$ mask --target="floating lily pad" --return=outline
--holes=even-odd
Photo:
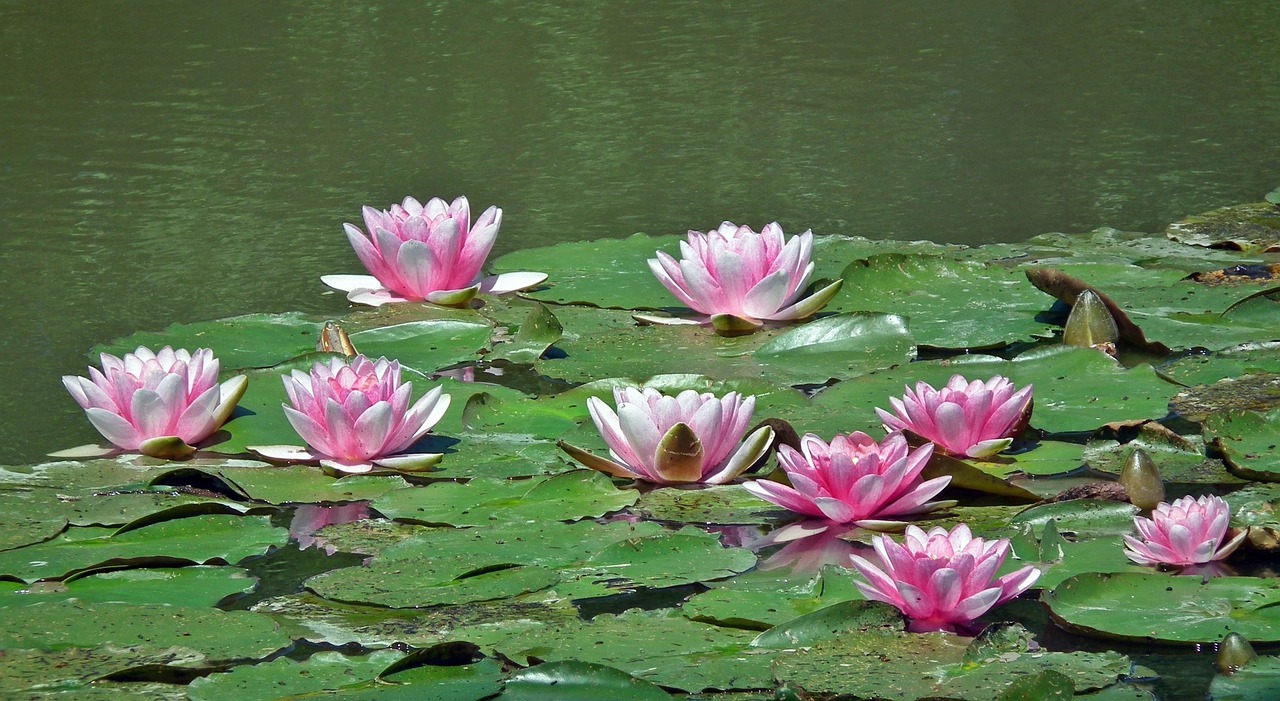
[[[245,557],[261,554],[269,547],[285,545],[288,531],[271,525],[267,517],[250,516],[202,515],[166,521],[119,533],[109,528],[74,528],[47,542],[0,553],[0,573],[28,581],[40,579],[57,579],[95,569],[145,565],[156,566],[196,563],[224,564],[237,562]]]
[[[555,585],[556,594],[574,599],[613,594],[640,586],[661,587],[727,577],[750,568],[756,561],[750,552],[722,548],[715,537],[690,528],[677,532],[664,531],[654,524],[530,522],[461,530],[433,529],[383,550],[367,567],[338,570],[311,578],[306,585],[318,594],[343,601],[399,606],[453,603],[491,599],[481,583],[499,589],[523,574],[509,570],[534,567],[560,573],[556,578],[546,576],[543,586]],[[500,571],[510,573],[481,582],[472,574]],[[397,581],[396,587],[387,587],[387,581]]]
[[[269,598],[255,605],[252,610],[275,619],[285,632],[295,637],[304,637],[314,642],[341,645],[356,643],[369,647],[384,646],[400,643],[423,647],[452,640],[465,640],[484,646],[523,630],[539,630],[571,624],[579,619],[577,610],[569,601],[518,601],[484,602],[453,606],[448,605],[417,609],[395,609],[331,601],[308,593]]]
[[[789,569],[765,571],[757,570],[714,585],[710,590],[692,597],[681,609],[685,615],[693,619],[738,628],[761,631],[843,601],[860,600],[864,598],[854,585],[852,570],[829,566],[815,572],[793,572]]]
[[[658,686],[611,667],[574,661],[559,661],[546,663],[517,672],[508,679],[500,699],[504,701],[595,701],[605,697],[618,701],[661,701],[674,698]]]
[[[844,381],[814,397],[812,409],[796,417],[793,422],[821,435],[858,430],[873,431],[881,424],[869,407],[890,408],[889,397],[901,397],[905,386],[925,381],[938,388],[955,373],[970,379],[986,379],[998,374],[1009,378],[1018,387],[1034,383],[1034,409],[1031,425],[1054,434],[1088,432],[1111,422],[1165,417],[1169,399],[1177,388],[1159,378],[1148,364],[1125,370],[1104,354],[1092,349],[1059,346],[1025,352],[1010,361],[983,355],[966,356],[948,361],[925,361]]]
[[[214,674],[194,680],[188,687],[188,694],[193,701],[240,701],[244,699],[275,698],[286,689],[289,696],[316,694],[348,687],[370,685],[382,670],[403,657],[405,653],[395,650],[381,650],[362,657],[351,657],[335,652],[318,653],[301,662],[284,657],[262,664],[237,666],[228,672]]]
[[[1092,438],[1085,448],[1084,457],[1087,464],[1094,470],[1118,476],[1132,453],[1139,449],[1143,450],[1156,466],[1163,482],[1186,484],[1240,484],[1241,480],[1227,471],[1221,461],[1207,458],[1203,450],[1203,440],[1197,436],[1183,437],[1157,424],[1152,423],[1141,426],[1137,436],[1125,443],[1103,438]]]
[[[491,266],[495,273],[535,270],[549,274],[549,282],[540,289],[523,293],[526,297],[561,304],[575,303],[622,309],[654,309],[683,306],[656,280],[646,261],[655,257],[656,251],[663,250],[678,256],[679,243],[684,237],[670,236],[652,237],[640,232],[623,239],[611,239],[583,242],[574,242],[512,252],[493,260]]]
[[[984,470],[1005,477],[1014,473],[1039,476],[1057,475],[1075,471],[1084,465],[1084,447],[1078,444],[1046,440],[1038,443],[1029,449],[1015,453],[1004,452],[999,462],[983,462],[976,465]]]
[[[764,330],[750,335],[727,338],[699,326],[637,326],[627,312],[573,307],[556,311],[567,329],[562,340],[555,346],[565,356],[541,361],[537,368],[546,375],[570,381],[585,382],[604,377],[626,377],[641,379],[654,375],[673,373],[694,373],[721,378],[755,378],[792,384],[823,383],[832,378],[854,376],[910,360],[914,346],[900,316],[879,313],[830,316],[791,326]]]
[[[279,632],[271,618],[250,612],[126,603],[62,601],[7,608],[0,620],[0,649],[35,649],[55,651],[72,647],[91,648],[108,645],[137,646],[152,653],[172,647],[195,651],[202,657],[198,660],[175,660],[169,664],[180,666],[205,666],[222,661],[259,658],[291,644],[291,639]],[[118,669],[129,667],[127,655],[123,655]]]
[[[1083,574],[1061,583],[1042,597],[1055,619],[1071,630],[1118,639],[1195,643],[1217,642],[1230,632],[1238,633],[1255,643],[1276,642],[1280,636],[1280,581],[1245,577],[1200,578],[1153,574]]]
[[[604,614],[571,625],[516,633],[493,645],[496,650],[519,662],[534,658],[547,661],[571,660],[611,666],[655,684],[695,692],[707,688],[723,689],[766,688],[771,686],[770,662],[779,657],[777,652],[747,647],[755,632],[713,626],[690,621],[671,609],[653,611],[630,610],[619,615]]]
[[[257,465],[208,468],[201,471],[225,482],[251,499],[274,504],[297,503],[325,503],[362,501],[376,498],[390,491],[406,487],[408,483],[401,476],[391,475],[383,476],[353,475],[338,479],[325,474],[317,467],[301,465],[287,466]],[[165,484],[174,484],[172,479]]]
[[[213,321],[171,325],[162,332],[141,332],[94,347],[90,354],[96,363],[98,354],[104,352],[119,356],[143,345],[157,351],[165,345],[194,351],[198,348],[210,348],[219,360],[224,373],[234,370],[268,367],[316,349],[317,338],[322,326],[298,313],[281,314],[252,314]]]
[[[645,518],[692,524],[723,525],[768,523],[795,516],[791,512],[777,507],[748,492],[740,485],[726,485],[687,489],[677,488],[655,489],[643,495],[632,512]]]
[[[1168,226],[1165,233],[1170,239],[1200,246],[1256,252],[1280,251],[1280,211],[1270,202],[1228,206],[1185,218]]]
[[[1205,423],[1206,441],[1222,452],[1228,468],[1236,475],[1249,479],[1271,481],[1280,481],[1280,452],[1277,448],[1280,443],[1280,409],[1274,409],[1264,414],[1251,411],[1212,415]]]
[[[780,657],[774,666],[774,676],[781,682],[798,686],[811,694],[828,693],[848,694],[855,697],[910,701],[922,698],[961,698],[967,701],[996,700],[1021,678],[1051,670],[1066,676],[1078,692],[1110,686],[1130,671],[1131,662],[1125,656],[1112,652],[1095,654],[1028,651],[1008,652],[975,665],[965,662],[966,647],[962,638],[941,633],[919,634],[868,631],[862,634],[824,643]]]
[[[424,374],[468,360],[478,359],[477,352],[488,344],[493,329],[487,324],[450,320],[433,320],[412,322],[366,330],[351,335],[351,341],[360,352],[371,358],[385,357],[399,361],[402,367],[415,369]],[[426,392],[430,387],[415,383],[416,396]]]
[[[17,591],[0,594],[0,607],[26,606],[46,602],[74,599],[86,604],[110,602],[138,604],[162,604],[191,607],[211,607],[230,595],[251,592],[257,581],[240,568],[196,566],[166,569],[140,569],[109,571],[78,578],[67,582],[38,582]]]
[[[1264,656],[1253,660],[1231,675],[1216,675],[1210,684],[1209,697],[1215,701],[1273,701],[1280,686],[1280,657]]]
[[[1202,422],[1212,415],[1246,411],[1267,411],[1280,406],[1280,373],[1254,373],[1237,378],[1227,378],[1210,385],[1196,386],[1183,391],[1173,398],[1170,404],[1172,410],[1190,420]]]
[[[1021,272],[977,262],[922,255],[883,254],[850,264],[843,273],[845,284],[841,295],[830,306],[831,310],[892,312],[908,317],[910,333],[919,344],[940,348],[990,348],[1052,335],[1054,328],[1034,318],[1048,306],[1045,296],[1029,284]]]
[[[410,487],[386,493],[372,504],[377,510],[390,518],[437,525],[480,526],[494,523],[545,520],[569,521],[598,516],[630,506],[640,497],[636,491],[617,489],[608,476],[595,471],[577,470],[549,478],[511,480],[476,478],[467,483],[439,483],[424,487]]]
[[[531,364],[540,358],[548,348],[562,337],[563,326],[547,306],[538,304],[530,308],[526,315],[520,322],[515,334],[503,342],[495,344],[492,353],[485,358],[491,361],[500,359],[515,363]]]
[[[904,627],[902,614],[894,607],[878,601],[847,601],[828,606],[818,610],[781,623],[763,632],[752,641],[752,646],[770,649],[794,649],[862,633],[868,630],[900,630]]]

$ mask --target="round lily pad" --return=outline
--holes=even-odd
[[[1280,426],[1280,409],[1274,409],[1266,413],[1246,412],[1213,415],[1205,422],[1205,439],[1222,452],[1228,468],[1236,475],[1249,479],[1269,481],[1280,481]]]
[[[1280,636],[1280,581],[1245,577],[1200,578],[1153,574],[1122,573],[1118,574],[1082,574],[1061,583],[1042,597],[1056,621],[1077,632],[1129,640],[1155,640],[1167,642],[1208,643],[1220,641],[1228,632],[1237,632],[1255,643],[1276,642]]]
[[[476,478],[464,484],[443,482],[424,487],[409,487],[389,492],[374,501],[373,505],[378,511],[391,518],[429,524],[445,524],[457,526],[481,526],[500,521],[511,522],[542,520],[568,521],[600,516],[630,506],[640,496],[635,490],[619,490],[608,476],[591,470],[577,470],[553,477],[516,480]]]

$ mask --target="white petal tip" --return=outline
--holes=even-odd
[[[357,290],[366,290],[379,289],[383,286],[375,277],[368,275],[357,275],[336,274],[321,276],[321,282],[334,289],[345,292],[351,292]]]
[[[524,290],[537,286],[548,278],[548,274],[537,272],[512,272],[499,274],[483,278],[480,282],[480,292],[487,294],[502,294]]]

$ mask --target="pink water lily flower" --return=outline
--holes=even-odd
[[[997,579],[993,577],[1012,548],[1007,538],[991,541],[973,537],[968,526],[962,523],[948,531],[938,526],[927,533],[915,526],[907,526],[904,542],[900,545],[884,534],[873,538],[872,544],[884,569],[857,555],[850,556],[854,566],[867,582],[855,581],[855,585],[869,599],[893,605],[911,620],[911,629],[916,631],[949,630],[969,624],[995,606],[1015,597],[1032,586],[1042,573],[1034,567],[1027,566]]]
[[[749,482],[743,487],[760,498],[795,512],[844,524],[853,523],[866,527],[884,527],[895,518],[923,513],[955,503],[929,501],[949,484],[951,476],[943,476],[924,481],[920,477],[933,452],[933,445],[926,445],[911,451],[905,438],[900,432],[890,433],[880,444],[865,433],[855,432],[846,436],[838,435],[828,444],[812,433],[802,437],[800,452],[784,444],[778,447],[777,461],[788,476],[792,486],[762,479]]]
[[[1027,423],[1031,414],[1033,385],[1015,391],[1014,384],[999,374],[986,381],[969,381],[957,373],[939,390],[924,382],[917,383],[914,390],[907,386],[903,399],[893,398],[889,400],[897,415],[875,408],[887,430],[910,431],[933,443],[950,455],[982,459],[995,455],[1011,445],[1014,437]]]
[[[412,197],[406,197],[401,204],[393,205],[389,211],[365,206],[362,211],[367,233],[351,223],[343,226],[353,248],[370,275],[326,275],[321,278],[326,285],[348,293],[349,301],[374,306],[397,302],[428,302],[449,306],[464,306],[479,292],[499,294],[533,287],[547,278],[546,274],[518,272],[481,278],[481,270],[496,238],[502,220],[502,209],[490,206],[472,226],[468,200],[460,196],[450,204],[439,198],[433,198],[424,205]]]
[[[842,281],[838,280],[807,297],[802,297],[815,266],[811,261],[813,234],[809,231],[785,241],[782,228],[775,222],[768,224],[758,233],[747,226],[737,226],[727,221],[708,233],[689,231],[687,241],[680,243],[681,260],[659,250],[648,263],[655,276],[680,301],[708,318],[694,322],[661,317],[641,316],[645,320],[661,323],[711,323],[722,333],[743,333],[759,328],[765,321],[793,321],[810,316],[829,302],[840,289]]]
[[[736,478],[764,455],[773,437],[772,428],[764,425],[743,440],[755,407],[755,398],[730,392],[720,399],[713,394],[686,390],[674,397],[666,396],[651,388],[639,389],[627,387],[613,389],[617,412],[596,397],[588,398],[588,410],[610,451],[611,459],[603,458],[563,442],[558,444],[566,453],[585,466],[614,476],[667,484],[691,483],[724,484]]]
[[[1247,530],[1242,529],[1234,538],[1224,543],[1230,521],[1230,506],[1219,496],[1208,495],[1197,498],[1186,496],[1171,503],[1160,502],[1153,511],[1150,518],[1134,517],[1135,525],[1141,536],[1141,540],[1129,535],[1123,536],[1126,543],[1125,553],[1133,561],[1143,565],[1158,565],[1163,564],[1179,566],[1196,565],[1224,559],[1238,548],[1246,538]]]
[[[410,406],[412,384],[401,380],[400,363],[381,358],[374,362],[360,354],[347,362],[340,357],[316,363],[308,374],[296,369],[282,380],[291,405],[283,406],[288,421],[308,445],[309,449],[297,446],[250,446],[249,450],[269,459],[291,462],[318,462],[329,470],[342,473],[368,473],[377,466],[400,471],[422,470],[440,461],[442,455],[433,453],[400,454],[423,436],[443,417],[451,400],[438,385]]]
[[[90,366],[88,379],[69,375],[62,378],[64,385],[102,436],[118,448],[164,458],[184,457],[195,451],[194,445],[208,438],[227,421],[247,387],[247,379],[243,374],[218,384],[220,364],[209,349],[197,349],[194,353],[166,346],[157,353],[143,346],[121,358],[105,353],[101,354],[102,372]]]

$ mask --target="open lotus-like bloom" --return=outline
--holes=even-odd
[[[927,512],[955,502],[929,502],[950,483],[951,476],[942,476],[922,482],[921,474],[933,451],[932,444],[910,451],[905,437],[899,432],[891,433],[879,444],[866,433],[854,432],[847,436],[837,435],[829,445],[813,434],[806,434],[801,440],[801,452],[783,444],[778,447],[778,462],[790,479],[791,487],[767,480],[754,480],[743,486],[760,498],[797,513],[841,523],[856,523],[865,527],[876,527],[893,518]]]
[[[856,555],[851,556],[852,564],[868,582],[855,581],[856,586],[869,599],[892,604],[910,618],[914,631],[947,630],[970,623],[995,606],[1017,596],[1034,584],[1041,574],[1035,567],[1027,566],[997,579],[992,579],[1010,551],[1010,542],[1003,538],[993,542],[973,537],[967,525],[959,524],[949,532],[941,527],[933,528],[927,533],[915,526],[907,526],[904,543],[900,545],[886,535],[874,537],[872,544],[884,568],[880,569],[866,559]]]
[[[1029,385],[1016,392],[1010,380],[998,375],[986,381],[968,381],[959,374],[953,376],[943,388],[935,390],[931,385],[920,381],[913,391],[909,386],[903,399],[890,398],[896,416],[877,407],[876,411],[887,430],[908,430],[930,441],[951,455],[981,459],[995,455],[1011,445],[1014,437],[1026,425],[1031,413],[1033,385]]]
[[[773,437],[772,428],[762,426],[742,441],[754,410],[755,398],[730,391],[721,399],[712,394],[686,390],[674,397],[666,396],[653,389],[617,388],[614,393],[617,412],[595,396],[588,399],[589,412],[610,450],[612,460],[603,458],[563,442],[558,444],[566,453],[585,466],[618,477],[638,479],[663,484],[691,483],[724,484],[736,478],[764,455]]]
[[[1126,556],[1143,566],[1165,564],[1179,566],[1196,565],[1224,559],[1239,547],[1248,533],[1244,529],[1228,542],[1223,542],[1229,526],[1230,508],[1224,500],[1217,496],[1208,495],[1195,498],[1188,496],[1176,500],[1171,504],[1162,502],[1155,507],[1151,518],[1135,517],[1134,521],[1142,540],[1129,535],[1124,536]]]
[[[547,278],[546,274],[518,272],[481,278],[481,269],[493,245],[501,223],[502,210],[491,206],[471,225],[469,203],[465,197],[459,197],[450,204],[439,198],[433,198],[424,205],[412,197],[406,197],[401,204],[393,205],[390,210],[379,210],[366,206],[362,211],[368,233],[349,223],[344,225],[347,236],[358,257],[371,275],[328,275],[321,278],[326,285],[348,293],[348,300],[377,307],[385,303],[426,301],[447,306],[464,306],[479,292],[499,294],[533,287]]]
[[[680,243],[682,257],[679,261],[661,250],[647,263],[661,283],[684,304],[708,317],[717,330],[724,333],[744,333],[758,328],[766,321],[791,321],[805,318],[819,310],[835,296],[843,282],[838,280],[806,298],[802,297],[815,266],[810,260],[812,249],[811,230],[785,241],[783,231],[776,222],[768,224],[758,233],[749,227],[723,222],[718,229],[705,233],[689,230],[687,242]],[[669,324],[673,320],[644,316],[645,320]]]
[[[285,405],[284,410],[289,422],[309,446],[310,450],[297,446],[250,446],[250,450],[269,459],[294,462],[317,461],[325,468],[342,473],[366,473],[378,466],[401,471],[422,470],[440,461],[441,454],[398,454],[422,437],[442,418],[451,401],[438,385],[410,406],[412,384],[400,381],[401,370],[398,362],[383,358],[373,361],[362,355],[357,355],[348,363],[339,357],[315,364],[309,374],[295,369],[291,375],[282,377],[291,406]]]
[[[194,452],[194,445],[208,438],[228,419],[247,387],[247,378],[241,374],[218,385],[219,363],[210,349],[197,349],[194,353],[166,346],[157,353],[143,346],[121,358],[105,353],[101,355],[102,371],[89,367],[90,379],[69,375],[62,378],[63,384],[87,415],[94,427],[112,444],[123,450],[136,450],[146,455],[164,458],[184,457]]]

